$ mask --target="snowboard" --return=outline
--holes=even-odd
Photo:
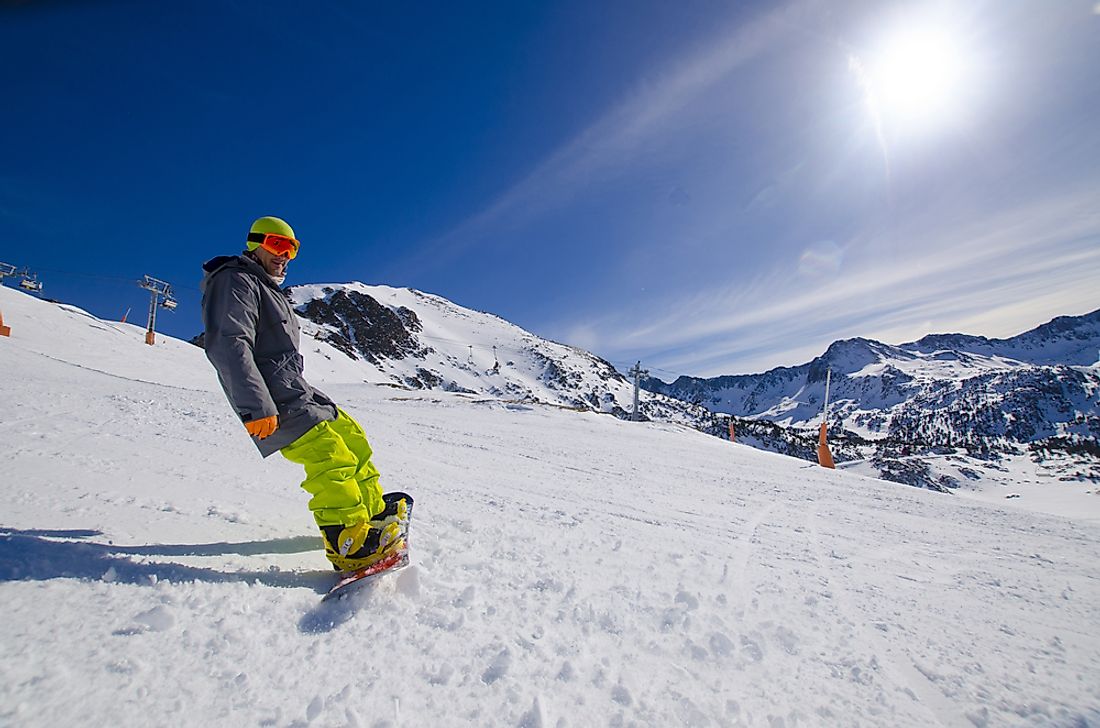
[[[350,572],[341,573],[338,581],[322,598],[322,602],[337,599],[358,589],[373,581],[378,577],[389,572],[399,570],[409,564],[409,525],[411,521],[413,499],[405,493],[390,493],[382,496],[387,503],[392,499],[401,498],[405,500],[407,507],[406,518],[401,524],[401,546],[370,566]]]
[[[406,545],[389,554],[381,560],[370,566],[343,575],[322,599],[322,602],[337,599],[362,587],[384,574],[401,569],[409,564],[409,551]]]

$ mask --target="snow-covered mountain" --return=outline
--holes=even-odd
[[[302,469],[279,457],[259,459],[200,349],[165,335],[147,347],[142,330],[0,287],[0,310],[13,335],[0,338],[0,443],[0,605],[0,726],[57,726],[476,726],[514,728],[613,726],[867,726],[1090,726],[1100,721],[1100,498],[1076,483],[1051,483],[1046,492],[1078,495],[1064,518],[1035,513],[1028,498],[984,504],[815,467],[662,422],[633,423],[602,415],[439,389],[412,391],[320,376],[313,364],[346,365],[327,348],[312,352],[305,372],[366,426],[385,487],[415,495],[411,566],[340,602],[319,602],[333,580],[301,489]]]
[[[1083,316],[1059,318],[1008,340],[954,334],[926,336],[918,341],[894,346],[862,338],[835,341],[822,356],[800,366],[779,368],[760,374],[701,378],[681,377],[669,385],[657,379],[646,380],[644,387],[738,418],[734,426],[763,447],[807,458],[814,457],[812,428],[820,422],[827,371],[832,370],[829,419],[837,460],[869,460],[883,477],[939,488],[957,485],[959,479],[938,477],[927,456],[954,454],[978,459],[976,466],[1024,452],[1036,463],[1057,462],[1060,477],[1100,478],[1100,366],[1096,365],[1100,345],[1100,310]]]
[[[1029,331],[1007,339],[996,339],[960,334],[932,334],[909,344],[902,344],[899,348],[929,354],[947,351],[966,352],[991,358],[999,358],[1035,365],[1090,366],[1097,363],[1100,343],[1100,310],[1085,315],[1058,317]]]
[[[409,390],[435,390],[479,394],[496,399],[551,404],[574,409],[604,412],[626,419],[633,411],[633,385],[609,363],[581,349],[545,340],[498,317],[459,306],[444,298],[412,289],[353,283],[291,286],[286,291],[303,321],[303,352],[312,374],[328,382],[372,382]],[[641,392],[640,410],[643,418],[694,424],[710,421],[706,410],[657,393]]]

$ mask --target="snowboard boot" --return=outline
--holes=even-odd
[[[383,494],[384,510],[367,521],[345,525],[341,524],[320,527],[324,536],[326,556],[337,571],[353,571],[371,566],[384,558],[394,551],[406,548],[406,539],[412,504],[412,498],[403,493]]]
[[[413,500],[411,496],[401,492],[391,492],[382,495],[385,507],[382,512],[373,516],[370,523],[375,527],[382,527],[378,524],[387,524],[395,521],[400,524],[402,533],[406,533],[411,515]]]
[[[370,521],[366,521],[345,525],[333,525],[321,527],[325,543],[325,554],[336,571],[353,571],[368,567],[381,560],[395,550],[404,549],[404,538],[399,524],[395,521],[380,528],[373,528]]]

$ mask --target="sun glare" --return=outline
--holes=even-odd
[[[884,112],[932,117],[942,114],[953,103],[958,103],[957,90],[962,65],[959,53],[947,36],[941,33],[917,31],[896,39],[877,57],[871,60],[870,73],[879,100],[884,106]]]
[[[858,69],[872,112],[888,134],[926,130],[942,124],[962,110],[966,103],[966,84],[970,71],[967,55],[957,38],[945,27],[908,27],[886,38],[876,50],[858,59]]]

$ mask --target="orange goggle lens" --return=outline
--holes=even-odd
[[[258,244],[270,253],[277,255],[286,255],[290,260],[295,258],[299,248],[299,241],[291,237],[276,234],[266,233],[249,233],[247,240]]]

